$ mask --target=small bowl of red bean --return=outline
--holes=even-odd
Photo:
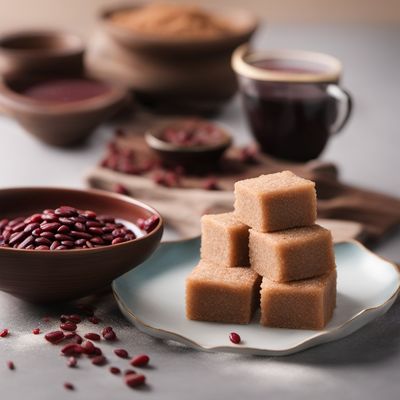
[[[162,218],[157,211],[142,202],[122,195],[93,190],[80,190],[52,188],[17,188],[0,190],[0,289],[23,299],[35,302],[62,301],[74,299],[94,293],[110,284],[112,280],[145,261],[157,247],[161,239],[163,228]]]
[[[219,126],[204,119],[196,118],[180,118],[161,123],[146,133],[145,138],[148,145],[158,156],[162,160],[164,164],[174,166],[178,165],[190,170],[199,170],[215,168],[224,153],[232,144],[232,139],[231,135]]]

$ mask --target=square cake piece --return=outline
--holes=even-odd
[[[188,319],[202,321],[245,324],[249,323],[252,317],[254,311],[259,305],[260,287],[261,277],[249,268],[230,268],[210,263],[202,260],[194,269],[186,281],[186,314]]]
[[[249,228],[238,220],[231,211],[231,213],[227,213],[211,215],[203,215],[201,222],[202,227],[201,248],[201,258],[208,261],[224,265],[228,267],[245,266],[249,266],[248,249]]]
[[[235,183],[235,214],[241,222],[261,232],[268,232],[303,226],[312,225],[316,221],[317,209],[315,183],[297,176],[290,171],[286,171],[278,173],[265,175],[255,178],[239,181]]]
[[[330,231],[318,225],[315,225],[307,227],[295,228],[277,232],[263,233],[250,229],[249,242],[249,251],[251,268],[261,275],[273,281],[282,282],[305,279],[324,274],[335,268],[335,262],[332,236]]]
[[[264,277],[261,286],[261,316],[260,323],[265,326],[282,328],[303,329],[319,330],[324,328],[331,318],[336,304],[336,269],[329,273],[316,278],[286,283],[280,283],[274,282]]]

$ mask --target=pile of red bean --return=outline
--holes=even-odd
[[[122,223],[116,221],[114,217],[104,216],[97,216],[95,212],[88,210],[84,211],[68,206],[62,206],[55,209],[47,209],[40,213],[34,214],[26,218],[20,217],[10,220],[6,219],[0,220],[0,247],[34,250],[55,250],[84,249],[102,246],[113,245],[136,239],[136,235]],[[154,215],[147,220],[139,220],[139,227],[148,233],[158,224],[159,217]]]
[[[182,147],[192,147],[212,145],[220,143],[224,138],[222,131],[214,125],[206,121],[195,119],[188,119],[185,121],[181,121],[179,125],[166,127],[160,136],[161,140]]]

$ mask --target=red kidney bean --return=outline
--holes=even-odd
[[[100,335],[96,333],[91,333],[91,332],[86,334],[83,336],[87,339],[95,341],[100,341],[101,339]]]
[[[96,235],[102,235],[103,233],[102,229],[98,227],[89,227],[88,229],[89,233]]]
[[[58,228],[57,233],[69,233],[70,231],[70,227],[69,229],[68,225],[62,225]]]
[[[51,232],[45,231],[47,232],[42,232],[40,235],[40,237],[43,237],[47,239],[51,239],[54,240],[54,238],[55,234],[52,232]]]
[[[50,250],[49,246],[44,245],[40,245],[40,246],[35,247],[35,250]]]
[[[61,225],[60,223],[56,222],[46,222],[41,224],[40,227],[43,231],[57,231],[57,230]]]
[[[102,227],[103,225],[103,224],[97,221],[87,221],[86,224],[86,226],[90,228],[97,227]]]
[[[74,225],[74,221],[71,220],[71,219],[63,217],[60,217],[59,220],[59,222],[65,225],[72,226],[70,225]]]
[[[141,385],[145,383],[145,376],[141,374],[138,374],[133,373],[125,375],[124,379],[126,384],[131,387],[136,387]]]
[[[64,323],[62,323],[60,324],[60,328],[63,330],[70,331],[75,331],[77,329],[77,325],[75,323],[68,321]]]
[[[133,366],[142,367],[147,365],[148,364],[150,360],[149,356],[145,354],[140,354],[142,355],[138,355],[133,358],[130,363]]]
[[[7,365],[8,369],[13,370],[15,369],[15,365],[13,361],[7,361]]]
[[[56,241],[55,241],[51,244],[50,249],[51,250],[55,250],[60,246],[60,242]]]
[[[86,241],[85,239],[76,239],[78,240],[74,240],[76,241],[74,242],[76,246],[80,247],[84,245],[85,245]]]
[[[45,339],[51,343],[54,344],[56,344],[62,341],[65,337],[64,333],[61,331],[54,331],[49,333],[48,332],[45,336]]]
[[[13,226],[13,232],[20,232],[24,230],[26,226],[26,223],[22,222]]]
[[[80,222],[76,222],[74,225],[74,228],[78,231],[82,232],[86,231],[86,227],[84,223]]]
[[[111,373],[116,375],[121,373],[121,372],[120,368],[112,366],[109,369]]]
[[[115,349],[114,352],[118,357],[123,358],[128,358],[129,356],[128,352],[124,349]]]
[[[41,218],[43,219],[41,220],[47,221],[49,223],[53,222],[51,221],[55,221],[57,220],[57,216],[56,215],[52,213],[47,213],[49,214],[42,214]]]
[[[55,239],[60,241],[67,240],[73,240],[71,236],[64,234],[57,233],[56,235],[55,233]]]
[[[24,240],[27,234],[24,232],[18,232],[13,234],[12,234],[9,241],[9,245],[12,246],[17,243],[21,241],[22,240]]]
[[[52,242],[48,239],[44,237],[40,237],[35,239],[35,243],[39,245],[51,246]]]
[[[112,216],[102,216],[96,217],[96,213],[89,210],[81,211],[69,206],[62,206],[55,209],[46,209],[40,214],[34,214],[28,218],[19,217],[10,221],[6,218],[0,220],[0,247],[12,247],[21,249],[56,250],[64,250],[76,248],[82,248],[84,249],[121,243],[136,239],[136,235],[122,223],[118,222]],[[145,228],[148,229],[149,224],[153,219],[138,222],[145,224]],[[158,216],[155,221],[158,223]]]
[[[113,245],[125,242],[125,239],[121,237],[118,237],[112,240],[112,245]]]
[[[19,249],[23,249],[25,248],[34,242],[35,239],[34,236],[31,235],[24,239],[17,247]]]
[[[84,341],[83,341],[81,345],[82,348],[84,353],[87,354],[93,354],[95,352],[95,348],[96,348],[92,342],[88,340]]]
[[[0,337],[4,338],[4,337],[8,336],[9,332],[10,331],[6,328],[0,331]]]
[[[106,359],[103,355],[99,355],[92,358],[92,364],[99,366],[101,366],[105,364],[106,363]]]
[[[77,354],[80,354],[84,352],[84,350],[81,346],[81,345],[74,343],[68,343],[70,344],[66,344],[61,350],[61,353],[64,355],[69,356]]]
[[[92,238],[91,237],[90,242],[96,245],[103,245],[105,243],[103,239],[101,237],[97,236]]]
[[[71,231],[70,234],[70,236],[80,238],[87,240],[91,238],[93,236],[88,233],[75,231]]]
[[[41,226],[37,223],[30,223],[25,227],[24,232],[25,232],[29,233],[40,227]]]
[[[73,391],[74,389],[75,391],[75,387],[72,383],[68,382],[65,382],[63,386],[64,386],[65,389]]]
[[[76,368],[77,363],[77,359],[73,356],[72,356],[68,359],[67,363],[68,367],[74,368],[75,366]]]

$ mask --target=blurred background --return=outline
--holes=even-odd
[[[237,5],[241,6],[245,3],[246,8],[253,11],[262,18],[266,18],[270,24],[276,23],[294,22],[305,23],[356,23],[379,24],[400,24],[400,0],[337,0],[333,1],[325,0],[281,0],[277,1],[267,0],[219,0],[217,4],[226,5]],[[74,29],[82,34],[87,34],[94,26],[98,9],[104,6],[124,3],[118,0],[4,0],[0,0],[1,20],[1,30],[10,29],[26,26],[42,27],[43,25]],[[188,0],[176,0],[176,3],[188,3]]]

